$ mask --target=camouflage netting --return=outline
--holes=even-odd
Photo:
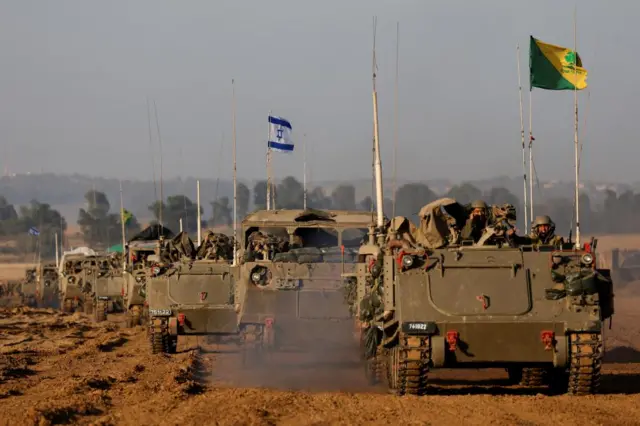
[[[169,229],[165,227],[158,224],[154,224],[146,228],[131,238],[130,241],[154,241],[159,240],[161,236],[167,239],[171,239],[175,237],[175,234]]]
[[[177,262],[184,258],[191,259],[195,259],[196,251],[194,244],[186,232],[181,232],[171,240],[165,241],[164,245],[162,249],[160,258],[163,263],[172,263]]]
[[[276,262],[313,263],[342,263],[343,259],[342,249],[339,247],[326,247],[324,248],[310,247],[290,249],[286,252],[277,253],[272,260]],[[354,263],[357,259],[357,249],[345,248],[344,253],[344,263]]]

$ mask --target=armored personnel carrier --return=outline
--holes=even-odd
[[[206,250],[207,237],[197,252],[185,232],[172,239],[159,241],[160,260],[151,267],[146,285],[146,300],[148,304],[149,320],[149,334],[152,353],[175,353],[180,335],[192,335],[235,336],[239,333],[234,293],[234,268],[231,264],[231,256],[220,254],[231,252],[227,250]]]
[[[27,306],[33,307],[37,306],[37,277],[37,267],[30,267],[25,270],[25,276],[21,283],[21,287],[20,292],[22,299],[22,303]]]
[[[591,394],[597,392],[603,353],[602,332],[605,320],[613,315],[613,292],[609,271],[595,268],[596,240],[577,249],[571,243],[557,246],[516,245],[499,226],[489,226],[478,242],[460,241],[454,229],[463,221],[461,205],[451,199],[441,199],[427,205],[420,212],[420,226],[409,232],[412,238],[403,238],[404,233],[393,227],[382,231],[377,244],[362,246],[360,255],[372,261],[358,268],[359,314],[365,325],[366,357],[374,361],[390,389],[399,394],[425,394],[427,389],[429,371],[438,368],[506,368],[513,383],[521,380],[525,384],[547,384],[554,393]]]
[[[124,273],[123,277],[125,286],[124,297],[124,305],[128,315],[127,322],[129,326],[133,326],[142,325],[148,317],[148,308],[145,304],[146,298],[146,284],[150,269],[155,263],[159,263],[159,242],[161,238],[174,238],[175,236],[170,229],[156,225],[152,225],[143,230],[132,238],[127,244],[124,262],[125,262]]]
[[[239,304],[240,322],[244,330],[252,330],[254,340],[268,350],[291,348],[308,349],[335,344],[353,343],[353,320],[349,305],[346,301],[349,295],[348,275],[355,272],[358,248],[367,235],[372,222],[371,213],[360,211],[331,211],[307,209],[303,210],[261,210],[248,215],[241,224],[242,247],[240,255],[239,278],[235,291],[235,297]]]
[[[124,280],[123,275],[122,260],[115,253],[107,255],[103,254],[92,257],[92,261],[85,271],[86,275],[83,290],[85,294],[85,302],[84,309],[86,314],[92,314],[97,322],[106,321],[108,313],[118,312],[122,312],[124,308],[123,296],[124,292]]]
[[[87,289],[86,285],[91,283],[94,274],[97,268],[96,256],[96,252],[88,248],[84,247],[63,253],[59,267],[59,293],[61,309],[65,312],[73,312],[81,308],[87,311],[91,302],[91,297],[87,295]]]
[[[45,263],[32,268],[28,268],[25,273],[25,278],[21,285],[21,292],[24,304],[28,306],[37,306],[52,305],[57,296],[58,288],[58,272],[55,263]]]

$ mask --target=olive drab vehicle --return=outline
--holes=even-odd
[[[20,293],[22,297],[22,303],[27,306],[33,307],[37,306],[37,267],[30,267],[25,270],[25,277],[21,282],[21,286]]]
[[[106,320],[109,313],[120,312],[124,311],[124,281],[122,263],[122,258],[116,253],[95,255],[92,259],[90,269],[85,271],[85,281],[84,285],[85,299],[84,312],[94,316],[96,322],[101,322]]]
[[[238,336],[238,325],[236,307],[234,300],[234,268],[231,264],[232,260],[232,240],[226,239],[226,248],[209,250],[212,239],[207,236],[197,251],[185,232],[169,240],[161,239],[158,243],[159,261],[150,268],[146,286],[146,299],[148,304],[150,345],[153,353],[175,353],[180,335]],[[225,241],[220,237],[217,241]]]
[[[239,280],[235,289],[235,297],[239,304],[240,323],[246,335],[262,350],[274,350],[287,348],[306,349],[338,343],[353,343],[353,315],[347,300],[351,296],[348,275],[354,273],[358,248],[368,233],[372,222],[371,213],[360,211],[332,211],[308,209],[304,210],[261,210],[248,215],[241,223],[242,246],[239,255]]]
[[[80,309],[87,309],[86,302],[91,300],[86,293],[86,284],[90,282],[91,276],[94,272],[97,264],[95,259],[96,253],[89,248],[84,247],[78,249],[63,253],[59,267],[59,296],[61,309],[65,312],[73,312]]]
[[[32,268],[28,268],[25,274],[25,278],[21,285],[21,292],[23,299],[23,304],[30,306],[45,306],[58,305],[53,301],[57,298],[58,286],[58,272],[55,263],[45,263]]]
[[[602,334],[605,320],[613,316],[613,291],[609,271],[595,268],[596,240],[577,249],[571,243],[560,246],[517,245],[500,217],[490,223],[477,243],[460,241],[458,231],[465,221],[464,208],[453,199],[441,199],[427,205],[419,212],[420,226],[410,232],[412,238],[403,238],[396,229],[383,230],[388,242],[362,246],[358,273],[359,315],[365,325],[364,333],[366,356],[376,366],[372,370],[397,394],[424,394],[427,390],[429,370],[440,368],[506,368],[512,382],[527,385],[547,384],[554,393],[591,394],[597,392],[603,353]]]
[[[159,262],[159,250],[158,243],[161,238],[172,238],[175,236],[172,231],[165,227],[157,225],[152,225],[143,230],[139,233],[132,237],[125,247],[124,272],[123,276],[125,284],[124,299],[124,303],[127,314],[127,324],[132,327],[143,324],[148,317],[148,309],[146,306],[146,284],[150,269],[154,264]]]

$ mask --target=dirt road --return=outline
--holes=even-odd
[[[433,375],[431,395],[426,397],[395,397],[367,384],[356,354],[352,349],[326,350],[312,354],[288,353],[267,362],[264,368],[242,369],[242,356],[233,352],[233,345],[219,345],[195,339],[181,341],[178,354],[173,356],[150,356],[144,329],[121,330],[115,323],[97,325],[81,314],[66,315],[53,310],[32,310],[24,308],[0,308],[0,424],[53,424],[60,423],[99,424],[207,424],[230,425],[410,424],[521,425],[546,424],[580,425],[599,424],[640,424],[640,296],[617,295],[613,329],[606,334],[607,352],[601,395],[589,397],[546,396],[543,389],[529,389],[505,385],[503,371],[443,371]],[[192,350],[199,344],[202,350]]]

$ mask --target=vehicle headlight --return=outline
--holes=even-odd
[[[68,277],[67,281],[69,282],[67,283],[73,284],[75,281],[75,277],[71,276],[69,277]]]
[[[267,268],[261,266],[257,266],[251,271],[250,275],[250,279],[254,284],[259,285],[266,285],[268,280],[267,276],[267,272],[268,272]]]
[[[553,255],[552,257],[552,261],[554,265],[560,265],[563,261],[564,257],[560,255]]]
[[[161,272],[161,271],[160,267],[156,266],[154,266],[151,270],[152,274],[156,276],[160,274]]]
[[[136,276],[135,278],[136,282],[140,283],[141,281],[142,283],[142,277],[140,276]]]
[[[411,267],[414,263],[414,257],[410,255],[404,255],[402,258],[402,265],[406,268],[407,268]]]
[[[260,282],[262,275],[259,273],[261,272],[253,272],[251,275],[251,280],[256,284],[258,284]]]
[[[593,263],[593,255],[589,253],[587,253],[582,256],[581,261],[584,265],[589,266]]]

